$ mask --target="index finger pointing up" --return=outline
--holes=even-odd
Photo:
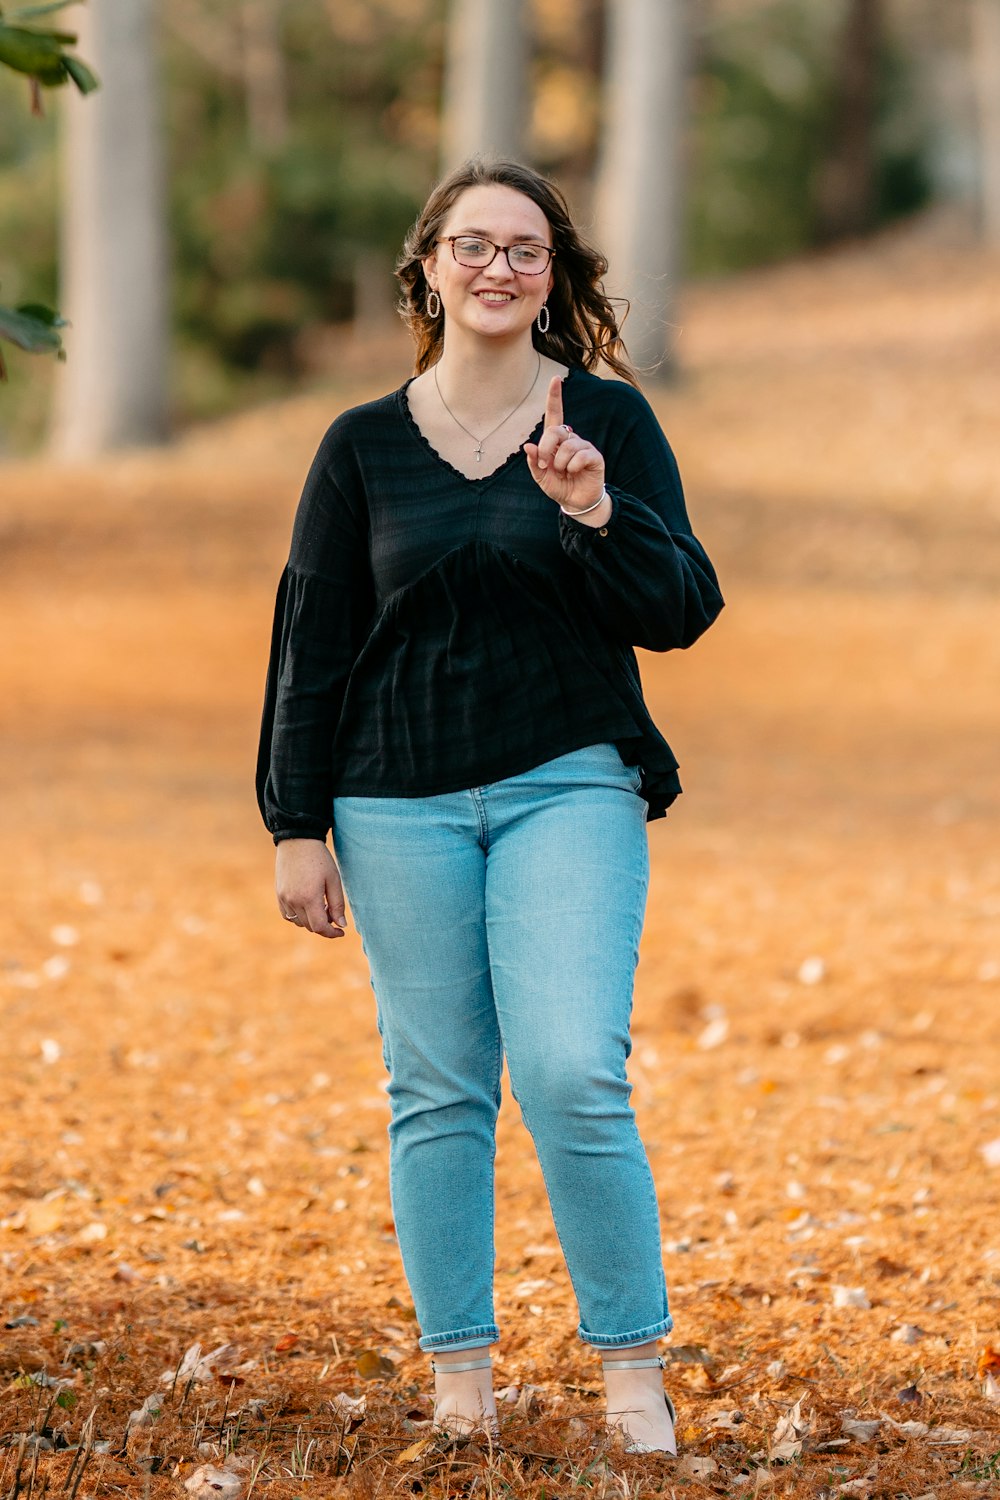
[[[561,377],[555,376],[550,382],[547,395],[544,424],[546,427],[562,425],[563,421],[562,383]]]

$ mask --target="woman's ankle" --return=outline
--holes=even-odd
[[[620,1432],[630,1452],[657,1451],[676,1454],[676,1441],[673,1414],[665,1396],[656,1341],[604,1351],[602,1361],[607,1397],[606,1417],[609,1425]],[[637,1369],[634,1362],[641,1362]]]
[[[492,1382],[492,1367],[488,1364],[471,1370],[463,1369],[450,1370],[448,1365],[462,1365],[477,1359],[474,1351],[456,1351],[450,1355],[437,1355],[433,1361],[435,1384],[434,1422],[454,1433],[461,1434],[490,1426],[496,1422],[497,1415]]]

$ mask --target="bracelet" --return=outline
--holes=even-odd
[[[596,509],[602,504],[605,499],[611,499],[605,486],[597,502],[588,507],[577,510],[576,509],[568,510],[561,506],[559,507],[563,514],[571,516],[577,516],[584,515]]]

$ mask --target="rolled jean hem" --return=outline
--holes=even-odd
[[[577,1332],[581,1340],[596,1347],[610,1349],[644,1343],[669,1333],[673,1327],[673,1318],[669,1316],[653,1325],[620,1335],[603,1335],[593,1334],[584,1329],[582,1325],[578,1327]]]
[[[495,1324],[475,1326],[435,1335],[422,1336],[419,1340],[419,1348],[424,1351],[469,1349],[482,1347],[500,1341],[500,1330]]]

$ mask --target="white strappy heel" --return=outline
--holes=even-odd
[[[661,1356],[646,1357],[648,1358],[616,1360],[602,1358],[602,1367],[606,1369],[637,1369],[658,1367],[662,1372],[667,1366],[667,1361]],[[676,1437],[674,1434],[674,1447],[661,1449],[632,1438],[627,1434],[627,1429],[617,1422],[612,1422],[611,1425],[617,1426],[623,1431],[625,1451],[631,1453],[664,1452],[676,1458]],[[661,1391],[671,1422],[672,1428],[676,1429],[676,1412],[672,1401],[666,1391]]]
[[[451,1438],[460,1440],[472,1438],[482,1433],[493,1446],[499,1442],[499,1425],[497,1417],[481,1414],[480,1419],[462,1418],[457,1419],[462,1425],[458,1427],[451,1427],[444,1421],[439,1421],[435,1414],[434,1425],[444,1432]],[[437,1363],[431,1358],[431,1369],[434,1374],[458,1373],[480,1369],[492,1368],[492,1357],[488,1357],[460,1362]]]

